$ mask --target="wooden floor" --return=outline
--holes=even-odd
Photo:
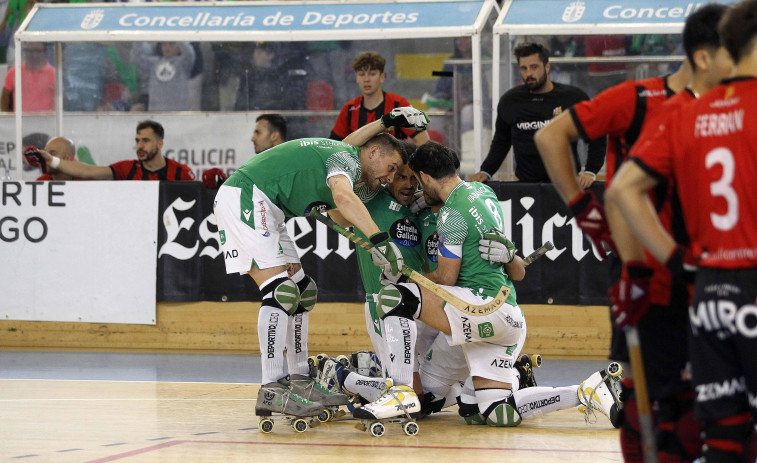
[[[602,415],[596,424],[588,425],[576,409],[564,410],[527,421],[517,428],[492,428],[485,426],[466,426],[458,416],[456,407],[418,422],[421,431],[415,437],[407,437],[397,425],[390,425],[382,438],[376,438],[355,428],[356,421],[345,417],[299,434],[282,422],[277,423],[273,434],[263,434],[258,429],[254,409],[258,386],[249,384],[54,380],[7,380],[0,380],[0,461],[47,462],[257,462],[283,463],[301,459],[298,463],[339,462],[388,462],[403,461],[439,463],[469,461],[561,463],[568,462],[622,462],[617,432]]]

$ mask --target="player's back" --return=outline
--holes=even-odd
[[[754,107],[757,96],[757,78],[736,78],[723,83],[683,109],[678,124],[670,124],[674,152],[673,167],[682,202],[686,224],[695,254],[701,254],[700,265],[721,268],[757,267],[757,189],[754,184],[757,173],[757,112]]]
[[[248,178],[290,217],[307,214],[311,207],[324,205],[328,208],[334,208],[333,196],[327,182],[328,172],[336,169],[344,171],[356,185],[361,175],[359,149],[346,143],[322,138],[306,138],[289,141],[271,148],[250,159],[231,176],[242,175]]]
[[[450,194],[437,217],[439,240],[439,254],[444,257],[461,256],[462,261],[456,286],[464,287],[491,297],[504,285],[511,287],[511,294],[507,302],[515,305],[515,290],[500,264],[494,265],[481,258],[478,248],[478,242],[484,234],[494,228],[503,229],[503,215],[496,195],[490,187],[478,182],[461,182]]]

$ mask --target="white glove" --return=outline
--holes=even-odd
[[[422,210],[428,208],[428,206],[426,202],[422,191],[419,191],[414,194],[414,198],[412,202],[408,206],[410,210],[413,214],[416,214]]]
[[[381,268],[382,272],[388,275],[395,276],[401,274],[401,270],[404,264],[403,257],[398,247],[389,237],[388,232],[380,232],[370,236],[370,241],[374,246],[371,252],[372,261],[376,265]]]
[[[383,115],[381,119],[382,123],[385,127],[413,128],[420,131],[425,130],[430,120],[428,116],[423,111],[410,107],[399,107],[394,109],[389,113]]]
[[[395,284],[409,281],[404,274],[400,273],[393,275],[390,273],[382,272],[380,278],[380,283],[384,286],[391,284]]]
[[[479,250],[482,259],[489,261],[491,263],[496,263],[507,264],[513,261],[517,249],[513,243],[499,230],[495,228],[489,232],[484,234],[479,241]]]

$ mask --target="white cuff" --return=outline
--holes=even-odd
[[[584,171],[586,170],[579,172],[579,175],[585,174],[589,174],[590,175],[596,180],[597,174],[589,171]]]
[[[50,162],[50,168],[55,169],[56,169],[59,167],[61,160],[60,158],[53,156],[52,155],[52,159]]]

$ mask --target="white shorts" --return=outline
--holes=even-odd
[[[222,184],[215,198],[214,212],[218,226],[222,250],[227,273],[248,273],[254,264],[261,269],[283,266],[289,263],[301,263],[296,249],[286,230],[285,215],[281,209],[272,203],[270,199],[251,182],[238,181],[231,185]]]
[[[447,302],[444,308],[451,327],[450,345],[461,345],[469,367],[471,376],[477,376],[513,384],[516,378],[513,365],[520,353],[526,338],[526,321],[519,307],[505,303],[493,313],[483,316],[473,316],[456,308]],[[451,286],[442,286],[448,291],[466,302],[477,305],[489,302],[493,298],[476,296],[469,289]]]
[[[420,359],[419,373],[422,381],[424,377],[430,376],[440,382],[451,385],[457,382],[464,381],[469,375],[469,370],[463,350],[462,346],[457,345],[453,346],[449,344],[450,338],[443,333],[437,331],[437,335],[430,346],[417,357]]]

